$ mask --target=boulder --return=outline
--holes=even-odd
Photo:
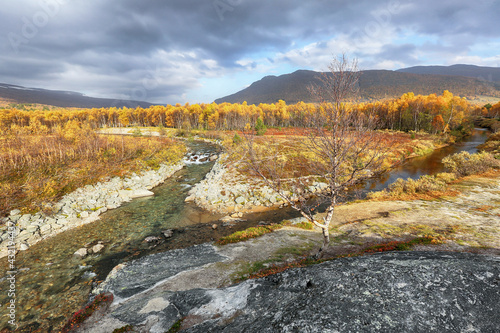
[[[242,197],[244,196],[240,196],[236,198],[235,201],[236,204],[242,205],[246,202],[246,198]]]
[[[173,230],[171,229],[167,229],[169,230],[163,230],[162,233],[163,234],[165,238],[171,238],[173,235]]]
[[[74,257],[78,259],[82,259],[88,255],[88,250],[85,248],[80,248],[80,249],[76,251],[73,255]]]
[[[124,299],[140,293],[181,272],[196,269],[208,264],[222,261],[227,258],[217,253],[214,246],[207,244],[203,244],[183,249],[179,249],[150,255],[115,267],[98,289],[94,290],[92,294],[98,294],[102,292],[111,292],[117,297]],[[161,333],[169,329],[160,331]]]
[[[15,209],[10,211],[10,216],[14,216],[22,214],[20,213],[22,212],[18,209]]]
[[[144,197],[154,196],[154,192],[144,189],[138,189],[140,190],[135,190],[131,193],[130,198],[132,199]]]
[[[92,251],[93,253],[97,253],[101,252],[104,248],[105,246],[101,244],[97,244],[92,247]]]

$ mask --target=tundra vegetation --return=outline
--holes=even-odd
[[[257,130],[261,135],[255,141],[267,145],[266,140],[284,140],[290,144],[282,149],[292,152],[301,146],[289,134],[308,128],[322,113],[336,107],[331,103],[315,104],[303,102],[291,105],[280,101],[273,104],[248,105],[223,103],[174,105],[131,108],[64,109],[30,104],[17,105],[13,104],[0,108],[0,165],[1,173],[0,216],[5,216],[10,210],[19,208],[26,212],[42,211],[47,204],[56,201],[65,194],[79,187],[99,181],[107,177],[119,176],[157,166],[161,161],[174,162],[179,160],[185,151],[183,142],[172,140],[172,136],[191,136],[196,134],[208,137],[225,139],[229,143],[226,147],[235,148],[246,132]],[[434,148],[429,142],[450,143],[470,129],[472,116],[494,117],[499,114],[500,103],[483,107],[473,106],[464,99],[445,91],[439,96],[434,94],[425,96],[408,93],[396,99],[358,103],[347,101],[341,105],[344,111],[357,115],[362,119],[373,119],[378,135],[385,137],[382,141],[401,140],[408,142],[415,140],[414,144],[403,149],[407,156],[428,152]],[[127,127],[136,132],[139,127],[152,127],[167,137],[149,138],[136,135],[136,138],[104,136],[95,133],[99,128]],[[292,176],[301,172],[299,165],[292,171],[293,164],[288,162],[287,167]],[[401,152],[392,152],[394,161],[401,158]]]
[[[177,163],[186,152],[183,144],[167,138],[141,138],[106,136],[98,135],[88,124],[73,120],[50,127],[33,120],[26,127],[12,124],[9,130],[3,130],[3,134],[0,138],[0,216],[5,216],[13,209],[20,209],[26,213],[46,210],[50,213],[50,204],[57,201],[66,194],[86,185],[93,184],[108,178],[159,167],[161,163]]]
[[[329,67],[330,72],[321,78],[322,83],[310,89],[312,94],[317,97],[318,105],[315,115],[308,117],[301,136],[293,137],[293,145],[273,144],[257,142],[256,137],[262,134],[256,129],[254,135],[248,135],[244,151],[247,155],[246,160],[250,170],[259,177],[289,205],[296,210],[311,223],[320,228],[323,234],[323,244],[317,254],[318,258],[328,248],[330,240],[330,225],[335,213],[335,208],[353,187],[394,165],[394,150],[399,150],[394,141],[387,141],[375,131],[379,127],[387,128],[389,123],[383,124],[383,119],[375,109],[365,109],[363,113],[357,108],[351,108],[344,101],[354,94],[359,75],[355,61],[350,61],[344,55],[333,60]],[[450,130],[454,113],[460,112],[459,119],[464,117],[463,111],[457,111],[464,100],[453,100],[448,91],[442,95],[449,96],[449,113],[444,117],[440,114],[435,115],[429,123],[434,132],[445,132]],[[407,110],[406,114],[400,112],[399,127],[411,123],[415,131],[421,130],[426,114],[422,112],[424,101],[417,98]],[[461,177],[462,166],[467,170],[477,168],[476,157],[463,157],[471,163],[463,161],[455,163],[459,157],[449,160],[449,166]],[[415,184],[409,182],[404,186],[397,182],[397,188],[418,190],[433,183],[431,190],[440,190],[441,183],[424,178]],[[326,214],[319,220],[316,214],[320,205],[326,206]],[[491,162],[484,164],[486,170],[495,163],[490,161],[492,157],[482,156],[478,159]],[[318,183],[326,184],[321,191],[313,191]],[[407,95],[401,99],[411,99],[415,96]],[[466,124],[462,123],[459,130],[463,130]],[[398,123],[394,120],[392,126]]]

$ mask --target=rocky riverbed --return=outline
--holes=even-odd
[[[261,180],[240,174],[235,166],[227,167],[226,162],[226,156],[223,154],[203,180],[191,189],[185,201],[193,201],[199,206],[209,211],[221,213],[248,212],[263,210],[273,207],[287,206],[287,204],[281,197]],[[327,188],[327,183],[313,182],[306,190],[311,194],[320,192]]]
[[[105,182],[100,182],[94,185],[88,185],[73,192],[63,197],[63,199],[51,207],[55,214],[47,215],[42,213],[30,214],[23,214],[18,210],[13,210],[8,217],[4,219],[0,232],[0,258],[6,256],[8,252],[7,244],[13,231],[8,232],[10,226],[16,225],[15,236],[15,242],[18,250],[26,250],[31,246],[42,240],[64,231],[98,220],[100,214],[110,209],[117,208],[123,203],[136,198],[155,195],[149,190],[158,185],[184,166],[184,161],[175,165],[162,165],[159,169],[146,171],[139,175],[135,174],[125,178],[115,177]]]

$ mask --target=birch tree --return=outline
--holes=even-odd
[[[330,242],[330,227],[339,201],[347,193],[348,189],[371,177],[380,170],[387,150],[381,141],[382,137],[375,132],[376,119],[374,115],[362,113],[349,109],[345,101],[356,93],[359,74],[356,60],[350,61],[346,56],[334,57],[328,68],[330,70],[319,77],[318,82],[309,89],[318,102],[316,110],[308,120],[300,136],[276,143],[268,142],[264,145],[260,144],[251,136],[247,138],[247,151],[251,170],[257,175],[285,201],[309,221],[322,230],[323,243],[316,256],[320,257],[328,247]],[[326,209],[321,219],[317,216],[318,208]]]

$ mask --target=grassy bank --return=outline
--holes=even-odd
[[[492,170],[496,170],[500,169],[500,160],[496,159],[493,154],[483,152],[472,154],[465,151],[443,158],[444,166],[451,172],[447,173],[441,173],[434,175],[426,175],[414,180],[409,178],[406,180],[398,179],[386,189],[382,191],[369,193],[368,198],[374,200],[409,200],[424,199],[422,200],[434,199],[444,196],[454,196],[460,192],[448,186],[464,177],[486,173]]]
[[[46,210],[50,213],[49,204],[56,202],[66,194],[86,185],[96,183],[115,176],[122,176],[143,170],[157,168],[164,162],[173,164],[179,161],[186,151],[183,144],[170,139],[160,138],[99,136],[89,127],[76,122],[69,122],[65,126],[51,129],[41,126],[35,128],[25,127],[14,128],[0,137],[0,216],[6,216],[12,209],[20,209],[25,213]]]

